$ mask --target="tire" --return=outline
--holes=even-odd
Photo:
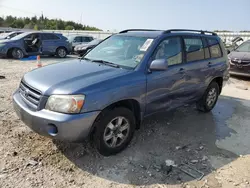
[[[219,87],[218,83],[214,82],[212,82],[208,87],[205,92],[201,99],[198,101],[196,105],[198,110],[204,112],[209,112],[213,109],[216,104],[219,94]]]
[[[59,47],[56,51],[56,53],[57,57],[61,58],[65,58],[67,56],[67,52],[65,48],[63,47]]]
[[[12,57],[15,59],[22,59],[24,56],[24,54],[22,50],[18,48],[14,48],[11,52]]]
[[[126,108],[120,107],[102,113],[96,121],[94,125],[96,129],[93,136],[93,140],[95,148],[97,149],[99,153],[105,156],[108,156],[113,155],[118,153],[127,147],[131,140],[133,136],[135,129],[136,126],[134,114],[128,109]],[[126,129],[124,128],[129,127]]]

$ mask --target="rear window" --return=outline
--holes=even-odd
[[[204,49],[203,44],[201,38],[195,37],[190,38],[188,37],[184,37],[184,40],[186,52],[186,56],[187,62],[196,61],[205,59],[204,53]]]
[[[59,37],[54,34],[47,33],[43,33],[42,36],[42,40],[54,40],[61,39]]]
[[[212,39],[208,38],[207,41],[208,39],[209,51],[210,49],[211,58],[217,58],[222,57],[222,52],[220,46],[219,41],[215,39]]]

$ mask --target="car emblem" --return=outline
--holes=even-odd
[[[29,93],[29,90],[25,90],[24,92],[24,96],[27,97],[28,97]]]
[[[243,62],[239,59],[238,62],[240,64]]]

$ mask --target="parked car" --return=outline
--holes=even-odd
[[[250,40],[246,41],[239,46],[233,51],[228,55],[229,60],[230,64],[230,74],[233,75],[245,76],[250,77]]]
[[[72,48],[66,37],[65,38],[62,34],[54,33],[32,32],[27,32],[16,36],[8,40],[1,40],[0,43],[0,56],[3,57],[12,57],[16,59],[20,59],[24,57],[24,56],[35,55],[56,55],[61,58],[66,57],[67,54],[70,53]]]
[[[15,31],[8,33],[0,34],[0,40],[10,39],[18,35],[23,33],[23,31]]]
[[[92,41],[93,40],[95,39],[91,36],[85,35],[71,35],[67,37],[69,38],[68,39],[72,46],[72,51],[74,51],[75,46],[82,44],[86,44]]]
[[[108,38],[94,48],[80,60],[76,59],[60,64],[55,64],[34,70],[25,74],[21,81],[20,86],[13,95],[14,108],[21,120],[37,133],[56,139],[71,141],[80,141],[86,138],[93,138],[94,145],[102,155],[110,155],[118,153],[128,145],[132,138],[135,130],[139,128],[142,121],[145,117],[159,111],[173,109],[189,103],[196,103],[198,109],[206,113],[213,109],[224,84],[229,78],[228,68],[229,64],[226,51],[220,38],[214,32],[191,30],[169,30],[165,31],[155,30],[125,30]]]
[[[82,56],[89,50],[93,48],[99,44],[102,40],[100,39],[95,39],[90,42],[86,44],[82,44],[75,46],[74,51],[75,53],[81,56]]]
[[[228,52],[229,53],[234,50],[243,42],[243,38],[239,37],[235,37],[234,40],[233,38],[229,44],[227,43],[226,42],[225,47]]]

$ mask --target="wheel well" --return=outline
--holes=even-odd
[[[11,58],[12,56],[12,50],[15,48],[11,47],[13,48],[8,49],[7,53],[7,57]]]
[[[63,46],[59,46],[58,48],[57,46],[56,53],[58,49],[61,48],[65,49],[67,53],[68,53],[68,52],[67,48]]]
[[[216,77],[218,78],[214,78],[212,81],[212,82],[216,82],[219,86],[220,92],[221,93],[223,85],[223,78],[221,77]]]
[[[137,129],[140,128],[141,119],[140,112],[140,106],[139,102],[133,99],[129,99],[125,100],[122,100],[114,103],[105,108],[104,110],[111,110],[118,107],[123,107],[127,108],[132,111],[135,117],[136,123],[136,127]]]
[[[140,106],[139,102],[133,99],[125,99],[127,100],[122,100],[114,103],[110,105],[103,109],[101,113],[98,116],[95,121],[96,121],[106,112],[104,111],[109,111],[114,109],[118,107],[123,107],[127,108],[133,112],[136,122],[136,129],[138,129],[140,128],[141,120],[140,110]],[[92,127],[92,130],[90,132],[90,139],[91,139],[93,134],[95,130],[95,127]]]

